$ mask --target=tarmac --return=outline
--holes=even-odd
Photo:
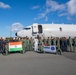
[[[58,55],[49,53],[42,54],[44,53],[38,53],[31,51],[26,52],[25,54],[17,53],[12,53],[9,55],[8,56],[0,55],[0,75],[76,75],[76,51],[75,53],[71,52],[62,52],[62,55]]]

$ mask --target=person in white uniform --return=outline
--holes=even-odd
[[[35,37],[34,42],[34,51],[38,51],[38,41],[37,37]]]

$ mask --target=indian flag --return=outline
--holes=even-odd
[[[21,51],[22,49],[22,42],[10,42],[9,45],[9,51]]]

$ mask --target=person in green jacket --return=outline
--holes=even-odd
[[[9,51],[9,42],[6,38],[5,50],[5,54],[8,55]]]
[[[28,52],[30,47],[29,42],[29,38],[27,36],[26,41],[26,49]]]
[[[22,44],[23,52],[24,54],[26,50],[26,45],[27,47],[26,42],[26,38],[25,36],[22,40]]]
[[[43,42],[41,36],[38,41],[39,41],[38,44],[38,49],[40,52],[44,52],[43,49]]]
[[[53,45],[56,46],[56,38],[54,36],[53,41]]]
[[[47,43],[47,42],[46,38],[43,38],[43,44],[46,45]]]
[[[34,45],[32,37],[29,39],[29,50],[33,50],[33,45]]]
[[[70,36],[68,42],[69,40],[69,48],[70,52],[73,52],[73,40]]]
[[[62,53],[60,46],[60,40],[61,39],[57,38],[57,47],[56,45],[57,54],[60,54],[61,56],[61,51]]]
[[[52,42],[51,43],[51,38],[48,37],[47,42],[49,46],[50,46]]]

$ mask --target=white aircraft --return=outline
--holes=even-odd
[[[34,23],[33,25],[29,26],[28,26],[25,28],[21,30],[16,33],[16,36],[21,37],[26,37],[26,36],[30,37],[34,37],[38,35],[42,36],[43,35],[45,37],[53,37],[51,36],[58,37],[67,37],[71,36],[72,38],[75,37],[76,37],[76,25],[70,24],[52,24],[54,23],[50,24],[42,24]]]

